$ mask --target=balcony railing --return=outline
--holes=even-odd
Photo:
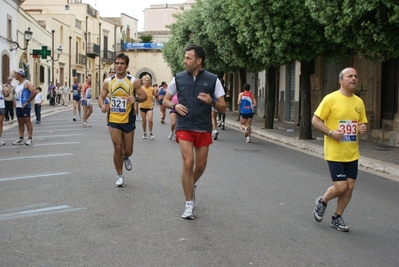
[[[89,5],[87,5],[87,13],[93,17],[96,18],[97,16],[97,11]]]
[[[107,63],[107,64],[111,64],[113,61],[115,57],[115,52],[107,50],[103,50],[101,53],[103,59],[106,59]]]
[[[87,57],[85,55],[81,54],[76,54],[76,64],[85,65],[86,65],[87,61]]]
[[[88,57],[95,58],[96,56],[100,56],[100,46],[98,44],[92,43],[88,43],[87,54]]]

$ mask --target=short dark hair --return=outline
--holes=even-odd
[[[199,45],[194,44],[185,48],[186,53],[187,52],[193,50],[194,50],[195,56],[197,59],[200,58],[202,59],[202,65],[206,64],[205,63],[205,51],[203,47]]]
[[[42,90],[42,88],[40,87],[35,88],[41,92]]]
[[[250,86],[247,82],[246,84],[244,84],[243,88],[245,89],[243,90],[249,91],[250,90]]]
[[[114,60],[114,63],[116,63],[116,59],[123,59],[125,61],[126,65],[129,65],[130,60],[128,55],[127,57],[127,55],[123,53],[118,53],[120,54],[117,54]]]

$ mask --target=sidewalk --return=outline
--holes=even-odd
[[[299,130],[299,126],[291,123],[276,121],[274,123],[274,129],[264,129],[264,119],[258,118],[254,118],[252,124],[252,133],[270,140],[302,149],[311,152],[323,155],[323,136],[319,131],[312,129],[313,140],[298,140]],[[386,145],[382,143],[366,140],[360,140],[360,155],[359,164],[364,167],[370,169],[383,173],[394,175],[399,181],[399,147],[394,147]],[[226,125],[241,130],[240,124],[237,120],[238,116],[238,112],[227,111],[226,116]],[[45,103],[42,107],[42,115],[60,111],[67,109],[72,109],[72,102],[68,107],[60,106],[51,106]],[[17,120],[15,119],[12,121],[4,122],[4,127],[17,125]],[[33,122],[35,119],[33,109],[31,114]]]
[[[295,124],[285,122],[275,121],[273,125],[274,129],[264,129],[264,119],[254,117],[252,124],[252,133],[271,140],[299,148],[322,155],[323,155],[323,135],[316,129],[312,128],[312,134],[313,140],[300,140],[298,139],[300,127]],[[359,165],[379,172],[391,174],[399,180],[399,147],[394,147],[378,142],[367,140],[360,140],[360,154]],[[242,129],[238,120],[237,122],[238,114],[239,113],[231,111],[227,111],[226,116],[226,125],[239,129]]]

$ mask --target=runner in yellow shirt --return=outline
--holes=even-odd
[[[133,77],[127,74],[127,69],[129,65],[129,57],[122,52],[115,57],[114,63],[116,75],[110,77],[104,81],[102,91],[98,99],[98,103],[103,113],[109,112],[109,131],[114,147],[114,155],[113,153],[114,164],[117,172],[116,187],[124,187],[124,178],[122,170],[123,164],[129,172],[132,168],[132,164],[129,158],[133,152],[133,148],[135,124],[135,115],[133,106],[135,101],[142,102],[146,100],[147,96],[144,90],[142,89],[140,80]],[[110,100],[110,104],[105,104],[104,99],[108,96]]]
[[[359,133],[364,134],[367,130],[367,118],[363,100],[354,94],[358,80],[357,71],[352,68],[345,68],[339,75],[340,89],[325,96],[315,112],[312,120],[312,124],[325,135],[324,140],[324,145],[325,159],[328,163],[333,185],[327,189],[324,195],[317,198],[314,210],[314,217],[317,222],[321,222],[328,202],[337,197],[337,205],[335,213],[331,219],[330,226],[340,231],[348,231],[349,228],[341,217],[351,198],[358,172],[358,166],[359,152],[358,148],[359,142]]]
[[[147,126],[147,119],[148,121],[149,136],[152,140],[153,139],[155,138],[153,134],[153,102],[155,98],[155,91],[153,87],[151,85],[151,79],[149,75],[146,75],[141,78],[144,85],[143,84],[142,88],[145,92],[147,96],[147,100],[139,104],[140,116],[141,114],[142,121],[143,135],[143,139],[147,139],[147,132],[146,134]]]

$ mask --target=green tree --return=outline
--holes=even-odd
[[[338,44],[346,46],[352,50],[357,54],[373,60],[384,60],[399,57],[399,2],[396,0],[368,0],[360,1],[338,0],[306,0],[306,3],[310,10],[312,17],[325,27],[325,36]]]
[[[309,9],[305,6],[305,0],[284,0],[276,1],[254,0],[227,0],[230,9],[229,16],[229,21],[234,25],[238,31],[237,39],[239,43],[244,43],[255,59],[259,61],[268,67],[278,67],[296,60],[301,61],[300,91],[301,109],[299,139],[312,139],[311,124],[310,85],[310,76],[313,60],[320,55],[331,55],[333,51],[337,53],[342,50],[325,38],[324,33],[324,27],[316,20],[311,17]],[[274,87],[269,90],[270,95],[266,96],[268,100],[268,106],[272,106],[273,108],[267,107],[266,112],[265,128],[273,128],[274,107]],[[273,72],[268,76],[272,78]]]

